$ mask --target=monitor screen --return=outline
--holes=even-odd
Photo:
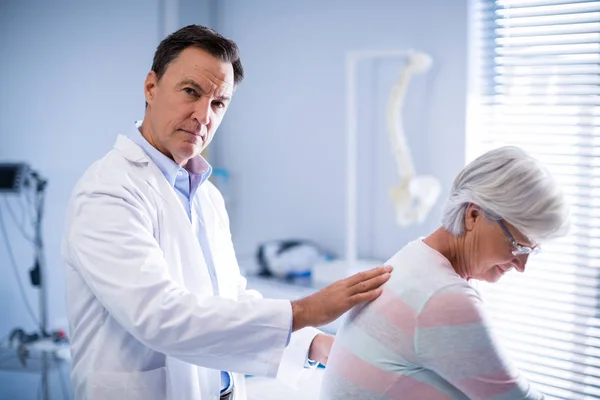
[[[25,164],[0,164],[0,191],[19,191],[21,188],[24,175]]]

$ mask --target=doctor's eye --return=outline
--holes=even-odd
[[[193,96],[197,96],[198,95],[196,91],[193,88],[187,87],[183,89],[186,93]]]

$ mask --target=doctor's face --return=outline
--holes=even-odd
[[[220,124],[230,102],[234,89],[234,74],[232,64],[218,60],[209,53],[196,47],[187,47],[168,66],[163,76],[158,80],[155,71],[150,71],[145,81],[145,99],[148,104],[141,131],[145,138],[157,149],[183,167],[187,161],[201,153],[213,139],[215,132]]]

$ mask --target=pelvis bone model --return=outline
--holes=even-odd
[[[425,53],[417,52],[410,52],[407,57],[407,61],[400,73],[399,78],[392,90],[387,109],[387,122],[392,148],[396,161],[399,180],[397,186],[391,188],[391,194],[395,209],[397,223],[401,226],[408,226],[417,223],[422,223],[437,200],[441,192],[441,185],[438,179],[432,176],[424,175],[416,175],[414,164],[407,143],[402,122],[402,109],[409,82],[413,75],[427,72],[432,64],[431,57]]]

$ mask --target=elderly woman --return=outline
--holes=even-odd
[[[487,153],[470,163],[456,178],[443,214],[443,226],[427,237],[410,242],[386,263],[395,266],[391,279],[385,284],[382,295],[370,304],[352,310],[338,333],[324,376],[321,400],[382,399],[432,400],[441,399],[492,399],[497,400],[542,399],[543,395],[535,391],[511,364],[495,339],[480,294],[467,282],[472,279],[495,282],[512,269],[524,273],[528,257],[540,250],[540,243],[565,234],[568,226],[568,209],[563,194],[552,177],[537,161],[516,147],[503,147]]]

